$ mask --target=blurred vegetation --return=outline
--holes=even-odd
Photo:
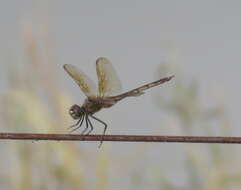
[[[60,88],[61,84],[58,79],[56,71],[53,67],[54,59],[50,59],[51,51],[47,48],[39,48],[40,44],[31,30],[31,26],[26,26],[23,37],[25,46],[25,52],[27,60],[26,63],[18,67],[17,63],[7,65],[7,76],[8,90],[3,94],[1,94],[1,131],[10,132],[37,132],[41,133],[68,132],[67,128],[72,122],[69,117],[67,108],[71,105],[71,98]],[[91,157],[91,153],[81,151],[77,143],[47,142],[16,142],[2,144],[2,159],[7,164],[1,164],[0,174],[2,178],[1,185],[5,189],[20,189],[24,190],[33,189],[86,189],[91,183],[87,181],[83,171],[85,161]],[[97,179],[99,179],[98,185],[105,187],[107,183],[107,176],[103,175],[107,169],[106,160],[100,154],[99,165],[98,174]]]
[[[154,162],[150,163],[148,156],[150,145],[136,145],[134,151],[122,155],[110,154],[108,145],[100,150],[88,151],[78,143],[70,142],[33,142],[14,141],[10,142],[2,142],[1,146],[0,185],[1,189],[39,190],[46,189],[71,189],[75,190],[96,189],[100,190],[115,189],[158,189],[172,190],[177,189],[194,190],[207,190],[240,189],[241,173],[239,167],[240,154],[233,146],[209,145],[185,145],[184,158],[182,162],[184,169],[180,174],[186,176],[186,182],[181,184],[174,182],[181,180],[172,179],[170,172],[175,172],[171,162],[159,161],[159,157],[155,157]],[[67,132],[67,128],[72,122],[68,114],[68,108],[72,102],[71,98],[62,86],[56,70],[53,50],[47,33],[39,39],[33,34],[31,26],[25,26],[23,41],[25,45],[24,50],[26,57],[26,62],[21,65],[8,64],[6,70],[8,89],[0,96],[1,131],[8,132],[25,132],[54,133]],[[165,125],[172,124],[176,135],[230,135],[231,131],[225,105],[218,103],[212,107],[205,107],[201,99],[197,81],[187,74],[177,69],[174,64],[162,64],[158,75],[162,75],[168,72],[175,73],[176,77],[172,82],[169,89],[155,97],[155,104],[159,106],[168,116],[170,123],[161,123]]]
[[[184,73],[176,64],[161,64],[158,71],[160,75],[167,73],[176,73],[175,79],[172,84],[171,90],[155,96],[155,103],[160,105],[160,108],[170,116],[172,121],[174,118],[177,122],[178,128],[180,135],[194,135],[225,136],[230,136],[232,133],[228,116],[227,109],[224,102],[215,101],[215,99],[202,101],[200,94],[198,81],[187,73]],[[185,169],[184,174],[187,178],[187,184],[180,189],[213,190],[240,189],[241,185],[241,171],[239,168],[240,152],[236,150],[234,145],[223,145],[211,144],[207,145],[187,144],[183,162]],[[168,183],[166,178],[162,175],[160,189],[166,189],[170,190],[177,189],[175,185]]]

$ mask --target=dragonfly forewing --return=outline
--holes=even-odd
[[[97,95],[97,89],[95,84],[85,73],[78,69],[73,65],[69,64],[65,64],[63,67],[65,70],[74,80],[79,86],[82,91],[85,95],[89,97],[91,96],[96,97]]]

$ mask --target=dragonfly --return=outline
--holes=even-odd
[[[107,58],[101,57],[96,60],[96,69],[98,80],[98,90],[95,84],[85,73],[80,70],[74,65],[68,64],[63,65],[63,68],[78,85],[81,90],[87,97],[82,105],[80,106],[76,104],[70,107],[69,112],[70,116],[75,120],[78,120],[76,124],[70,126],[72,132],[78,129],[82,126],[85,120],[85,128],[81,134],[89,135],[93,130],[93,125],[90,119],[92,119],[103,124],[104,130],[102,135],[102,139],[99,146],[100,147],[103,141],[103,138],[106,132],[107,128],[107,124],[103,121],[95,116],[94,114],[104,108],[110,108],[118,102],[128,97],[136,97],[144,94],[144,91],[148,89],[159,85],[171,80],[174,76],[165,77],[153,82],[147,84],[121,94],[122,86],[118,76],[111,62]],[[87,131],[90,126],[90,129],[87,133]]]

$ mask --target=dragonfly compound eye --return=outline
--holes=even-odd
[[[81,110],[80,106],[76,105],[74,105],[70,108],[69,113],[73,119],[79,119],[81,116]]]

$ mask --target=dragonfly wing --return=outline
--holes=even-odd
[[[115,95],[121,92],[122,88],[122,87],[121,83],[113,66],[110,61],[106,58],[100,57],[102,58],[98,58],[96,62],[96,68],[98,79],[99,95],[102,96],[106,96]]]
[[[92,96],[97,96],[97,90],[95,84],[88,76],[83,73],[85,72],[83,72],[78,69],[73,65],[69,64],[65,64],[63,67],[66,72],[70,75],[79,86],[82,91],[85,95],[89,97]]]

